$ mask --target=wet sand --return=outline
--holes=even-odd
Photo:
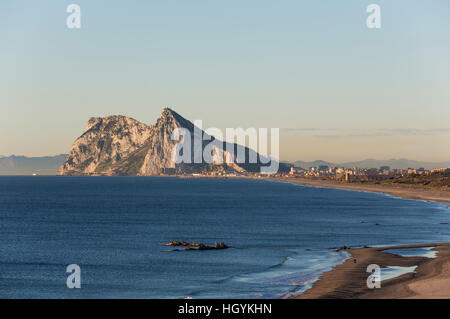
[[[445,190],[423,189],[411,187],[399,187],[387,185],[379,185],[369,184],[365,185],[361,184],[345,183],[328,180],[320,180],[305,178],[297,178],[281,177],[279,178],[268,178],[270,179],[316,187],[335,188],[363,191],[384,193],[408,199],[423,200],[427,200],[447,203],[450,204],[450,190]]]
[[[371,299],[404,299],[408,298],[435,299],[450,299],[450,243],[431,243],[426,244],[349,249],[351,256],[346,262],[323,274],[313,287],[293,299],[321,299],[325,298],[342,299],[352,298]],[[272,178],[270,179],[316,187],[337,188],[352,190],[384,193],[408,199],[437,201],[450,204],[450,191],[445,191],[383,185],[373,185],[349,184],[332,181],[301,178],[284,178]],[[381,282],[381,288],[370,289],[367,285],[367,279],[370,274],[367,270],[367,265],[375,264],[383,268],[395,266],[406,267],[417,266],[414,273],[408,273]],[[437,252],[437,258],[417,257],[404,257],[382,251],[389,249],[398,248],[416,248],[418,247],[430,247]]]
[[[360,248],[346,250],[353,256],[343,264],[337,266],[332,270],[323,274],[310,290],[294,298],[298,299],[345,298],[380,299],[416,298],[431,298],[435,299],[450,298],[450,243],[433,243],[413,245],[380,247],[374,248]],[[414,273],[409,273],[390,279],[381,281],[381,288],[371,289],[367,287],[367,279],[369,275],[366,267],[371,264],[376,264],[383,268],[391,266],[401,266],[405,267],[418,266]],[[403,257],[382,251],[393,248],[412,248],[414,247],[432,247],[437,253],[437,258],[417,257]]]

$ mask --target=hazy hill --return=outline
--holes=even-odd
[[[0,175],[29,175],[33,174],[48,175],[56,175],[56,171],[60,166],[67,158],[67,154],[63,154],[55,156],[35,157],[16,156],[14,155],[8,157],[4,156],[0,156]]]

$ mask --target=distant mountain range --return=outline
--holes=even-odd
[[[304,168],[322,166],[339,167],[350,168],[354,167],[365,168],[378,168],[382,166],[389,166],[393,169],[421,168],[422,167],[429,170],[433,169],[450,167],[450,162],[426,162],[403,159],[375,160],[377,159],[364,159],[366,160],[359,161],[339,163],[335,163],[319,160],[311,162],[300,161],[296,161],[293,165]]]
[[[46,175],[55,175],[57,170],[61,165],[67,158],[67,154],[61,154],[56,156],[35,157],[31,157],[19,156],[13,155],[8,157],[4,156],[0,156],[0,175],[29,175],[33,174]]]
[[[234,148],[236,154],[237,144],[229,144],[220,141],[213,149],[214,162],[218,156],[223,156],[224,165],[214,166],[205,163],[195,164],[174,164],[170,155],[175,142],[169,137],[175,128],[186,128],[189,132],[193,131],[194,125],[174,111],[166,107],[155,125],[147,125],[125,116],[111,116],[103,118],[91,118],[88,122],[85,132],[75,141],[69,154],[62,154],[55,156],[34,157],[18,156],[0,156],[0,175],[29,175],[33,174],[48,175],[155,175],[168,172],[174,173],[196,173],[220,169],[223,172],[260,172],[261,162],[253,164],[238,164],[226,150]],[[312,162],[298,161],[291,163],[280,163],[280,171],[287,171],[292,164],[304,168],[322,166],[341,167],[378,168],[382,166],[388,166],[399,169],[416,168],[434,169],[450,167],[450,162],[426,162],[403,159],[395,159],[385,160],[367,159],[360,161],[336,163],[318,160]],[[246,159],[253,150],[245,148]]]

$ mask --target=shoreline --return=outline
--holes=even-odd
[[[373,248],[369,247],[350,249],[345,250],[351,255],[345,262],[322,274],[312,287],[299,295],[290,297],[289,299],[399,299],[419,298],[444,299],[450,298],[450,243],[436,243],[386,246]],[[364,185],[346,184],[323,180],[315,180],[303,178],[282,178],[270,178],[266,179],[315,187],[331,188],[382,193],[407,199],[431,201],[450,204],[450,193],[443,191],[372,185]],[[367,279],[370,274],[367,270],[367,265],[376,264],[382,268],[394,266],[408,267],[417,266],[415,271],[382,281],[380,289],[371,289],[367,287]],[[416,248],[420,247],[433,247],[432,250],[437,252],[436,258],[418,257],[404,257],[382,251],[389,249]]]
[[[319,180],[304,178],[274,177],[276,178],[264,178],[264,179],[291,183],[314,187],[327,188],[344,189],[349,190],[382,193],[407,199],[430,201],[432,201],[450,204],[450,191],[427,189],[423,189],[402,187],[398,187],[383,185],[384,186],[371,184],[366,185],[347,183],[340,183],[329,180]]]
[[[289,299],[408,299],[412,298],[429,299],[445,299],[450,298],[450,243],[431,243],[422,244],[359,248],[347,250],[352,256],[342,264],[336,266],[331,270],[322,274],[312,287],[303,293]],[[367,265],[375,264],[383,268],[393,266],[409,267],[417,266],[415,271],[382,281],[380,289],[371,289],[367,287],[367,279],[370,274],[367,270]],[[388,249],[417,248],[419,247],[433,247],[432,250],[437,252],[437,258],[419,257],[404,257],[382,251]]]

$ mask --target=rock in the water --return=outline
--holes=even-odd
[[[173,246],[185,246],[185,250],[204,250],[225,249],[230,248],[230,247],[222,242],[218,243],[216,242],[215,241],[214,246],[208,246],[201,243],[188,243],[184,241],[178,242],[180,241],[172,241],[172,242],[164,244],[162,245]]]

